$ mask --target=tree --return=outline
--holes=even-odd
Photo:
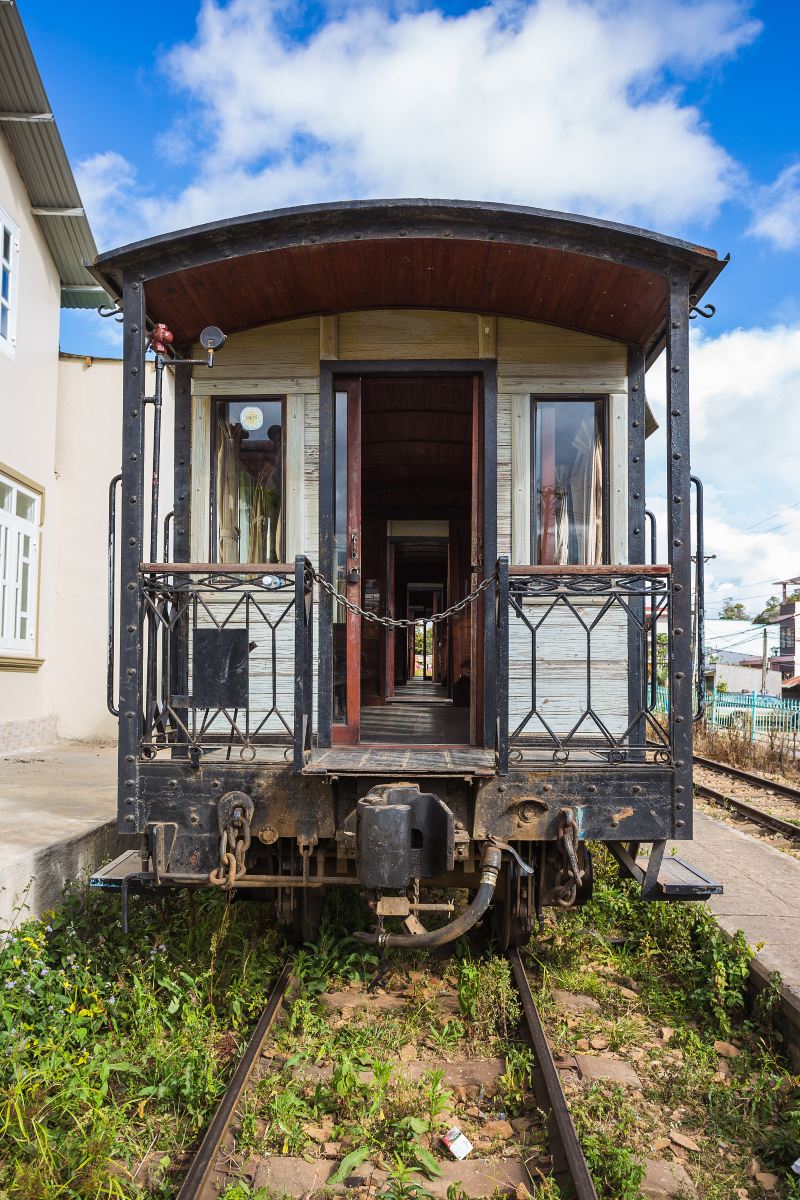
[[[764,609],[758,615],[753,618],[754,623],[763,625],[771,623],[772,619],[778,616],[781,600],[775,595],[770,596]],[[797,602],[800,598],[800,591],[795,591],[787,596],[787,602]]]
[[[763,625],[770,623],[771,619],[778,615],[780,601],[777,595],[773,595],[769,597],[763,610],[753,618],[753,623]]]
[[[726,598],[723,602],[720,614],[720,619],[746,621],[750,619],[749,615],[746,610],[745,605],[741,602],[735,602],[730,598]]]

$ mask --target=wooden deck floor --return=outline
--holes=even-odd
[[[351,774],[407,777],[417,775],[449,775],[489,777],[495,774],[495,756],[493,751],[471,746],[424,746],[411,747],[367,745],[356,746],[339,746],[326,749],[314,749],[303,770],[306,775],[344,775]]]

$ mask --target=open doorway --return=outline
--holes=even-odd
[[[479,722],[474,650],[480,614],[471,608],[444,621],[436,618],[471,591],[475,577],[476,482],[478,386],[473,376],[436,376],[368,377],[337,384],[337,476],[336,554],[340,589],[369,613],[423,623],[411,628],[389,629],[338,610],[334,615],[334,741],[391,745],[470,745]],[[346,465],[341,450],[347,437]]]

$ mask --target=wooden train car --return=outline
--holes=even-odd
[[[110,704],[119,711],[119,827],[137,848],[96,878],[97,886],[214,886],[270,896],[281,919],[310,935],[326,887],[361,885],[370,899],[375,927],[363,935],[384,944],[426,945],[456,938],[494,903],[501,944],[527,939],[545,906],[579,904],[592,889],[587,840],[602,841],[653,900],[707,895],[718,886],[663,850],[667,840],[692,837],[692,735],[697,617],[692,605],[695,534],[689,452],[689,328],[701,299],[724,265],[714,252],[640,229],[534,209],[484,203],[404,200],[331,204],[263,213],[149,239],[97,257],[93,271],[120,302],[124,329],[123,437],[119,529],[119,636],[110,661]],[[666,564],[657,564],[646,522],[645,445],[654,423],[645,399],[645,368],[666,349]],[[160,459],[163,371],[175,377],[174,463]],[[424,895],[430,886],[469,888],[469,907],[450,921]],[[162,543],[158,483],[165,469],[174,473],[173,537]],[[155,390],[144,395],[147,348],[155,353]],[[386,932],[388,918],[404,921],[406,933]]]

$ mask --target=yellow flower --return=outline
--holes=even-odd
[[[76,1010],[76,1005],[74,1001],[69,1004],[66,1010],[69,1013],[74,1013]]]

